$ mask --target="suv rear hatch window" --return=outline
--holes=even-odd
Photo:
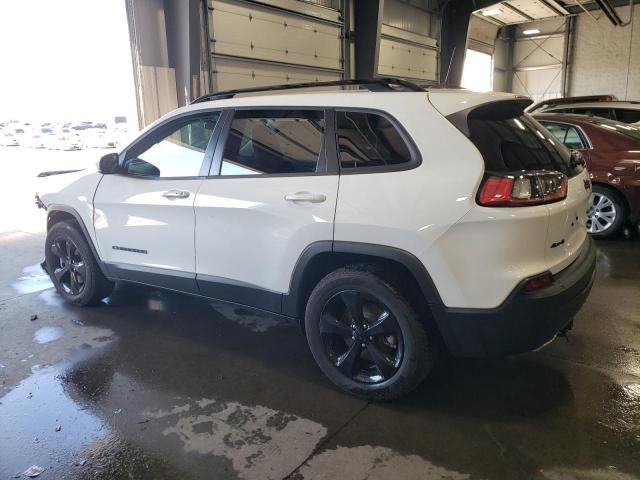
[[[582,172],[582,165],[573,158],[570,152],[541,125],[530,116],[522,112],[523,104],[517,101],[504,101],[482,105],[467,114],[467,126],[468,136],[481,153],[485,161],[486,171],[499,173],[508,172],[548,170],[546,171],[558,171],[570,178]]]

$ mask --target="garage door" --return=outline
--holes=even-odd
[[[378,75],[400,77],[426,83],[436,82],[438,78],[438,60],[439,50],[438,43],[439,33],[437,29],[438,19],[423,9],[395,0],[385,1],[381,32]]]
[[[342,40],[343,36],[343,25],[336,1],[324,0],[315,3],[297,0],[274,0],[259,2],[244,0],[209,0],[209,27],[212,87],[214,91],[257,86],[341,79],[343,70]]]

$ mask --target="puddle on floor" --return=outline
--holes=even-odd
[[[23,269],[22,274],[12,285],[12,286],[18,293],[23,294],[37,292],[52,288],[53,286],[49,277],[41,268],[40,264],[36,264]]]
[[[613,431],[620,433],[629,433],[633,434],[637,445],[640,446],[640,384],[636,383],[630,383],[621,385],[615,384],[609,387],[609,394],[604,403],[601,424]]]
[[[34,464],[46,469],[40,478],[62,478],[49,470],[63,469],[67,470],[80,460],[76,453],[83,447],[109,433],[102,420],[68,397],[59,379],[64,370],[59,367],[44,367],[34,370],[33,374],[0,399],[0,474],[0,478],[11,478]]]
[[[49,343],[58,340],[64,336],[64,331],[63,327],[59,326],[46,326],[37,330],[33,335],[33,340],[35,343],[42,344]]]

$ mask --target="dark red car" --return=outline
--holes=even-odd
[[[640,218],[640,124],[625,124],[604,118],[581,115],[548,113],[534,115],[535,119],[548,129],[551,133],[569,149],[580,150],[590,172],[593,185],[593,192],[590,199],[587,222],[588,231],[596,238],[610,237],[623,227],[627,220],[636,221]]]

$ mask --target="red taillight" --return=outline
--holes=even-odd
[[[546,273],[542,275],[531,279],[526,282],[523,288],[524,292],[529,292],[543,288],[551,284],[553,280],[551,273]]]
[[[559,172],[542,172],[528,172],[515,175],[511,174],[500,176],[493,175],[486,177],[481,186],[478,198],[479,204],[486,206],[519,206],[534,205],[553,202],[566,198],[568,186],[567,176]]]

